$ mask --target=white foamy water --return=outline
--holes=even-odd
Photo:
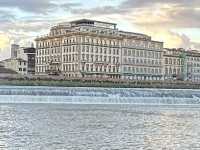
[[[47,87],[30,87],[4,86],[0,86],[0,103],[56,103],[79,104],[146,104],[151,105],[149,104],[158,105],[200,105],[200,90],[195,90],[183,89],[179,90],[175,89],[131,89],[120,88],[118,89],[106,88],[77,88]]]

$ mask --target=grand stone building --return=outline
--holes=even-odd
[[[27,63],[27,74],[32,75],[36,74],[35,73],[35,60],[36,50],[33,46],[31,47],[20,47],[18,51],[17,52],[17,58],[20,58],[26,61]]]
[[[183,80],[185,78],[186,74],[186,63],[185,54],[186,54],[184,49],[164,49],[164,78],[165,80],[178,79]]]
[[[200,53],[198,51],[192,50],[194,51],[187,51],[186,54],[186,59],[187,67],[186,65],[187,75],[187,80],[195,82],[200,82]]]
[[[131,36],[131,33],[129,33],[126,38],[125,36],[122,41],[122,61],[121,65],[122,71],[122,78],[124,79],[145,80],[159,80],[163,79],[163,43],[161,42],[156,41],[152,41],[150,37],[143,35],[142,37],[138,37]]]
[[[69,77],[78,77],[99,78],[132,79],[155,80],[160,80],[163,76],[162,64],[163,54],[163,42],[152,41],[150,36],[142,34],[126,32],[118,30],[116,24],[104,22],[83,19],[79,20],[60,24],[51,28],[50,32],[48,35],[36,38],[36,75],[58,75],[60,74]]]
[[[165,49],[164,52],[164,71],[165,69],[164,75],[164,79],[167,80],[175,79],[182,80],[186,80],[196,82],[200,82],[200,54],[198,51],[190,50],[186,51],[185,49]]]

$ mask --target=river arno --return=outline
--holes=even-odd
[[[4,150],[34,150],[38,149],[45,150],[107,150],[144,150],[155,150],[159,149],[168,150],[200,150],[200,107],[196,106],[156,106],[124,105],[93,105],[49,104],[0,104],[0,149]]]

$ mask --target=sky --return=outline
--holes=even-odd
[[[50,27],[57,24],[57,23],[71,21],[77,19],[91,19],[110,22],[117,23],[120,30],[142,33],[152,36],[152,39],[164,42],[164,47],[169,48],[183,48],[200,50],[200,0],[0,0],[0,60],[10,57],[10,44],[14,43],[19,44],[22,46],[28,46],[33,42],[36,37],[44,34],[48,34]]]

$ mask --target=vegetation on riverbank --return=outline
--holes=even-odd
[[[30,79],[25,78],[22,78],[18,79],[0,79],[0,85],[4,85],[23,86],[51,86],[70,87],[98,87],[117,88],[159,88],[178,89],[198,89],[200,88],[200,84],[190,82],[182,81],[135,81],[115,80],[96,80],[70,79],[54,79],[50,78],[42,79],[38,78]]]

